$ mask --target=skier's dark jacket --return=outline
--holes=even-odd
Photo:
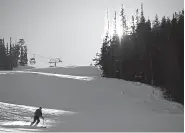
[[[42,117],[42,111],[39,109],[38,108],[35,112],[35,116],[40,117]]]

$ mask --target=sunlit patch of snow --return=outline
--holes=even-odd
[[[7,128],[15,128],[21,130],[24,128],[29,128],[28,131],[35,130],[36,129],[30,129],[29,125],[30,125],[31,121],[33,121],[33,117],[34,111],[39,107],[27,106],[23,105],[19,105],[7,103],[0,102],[0,132],[3,131],[16,132],[13,130],[14,131],[6,129]],[[66,115],[75,114],[75,112],[60,110],[53,109],[49,109],[43,108],[42,111],[45,118],[44,122],[41,118],[40,124],[39,122],[38,126],[40,127],[41,126],[45,126],[50,127],[55,123],[57,122],[57,117],[61,115]],[[28,129],[23,129],[26,130]],[[36,131],[38,131],[37,129]]]
[[[4,74],[21,73],[36,74],[44,75],[48,76],[52,76],[62,78],[67,78],[81,80],[90,81],[94,79],[93,77],[81,76],[76,76],[68,75],[58,74],[50,73],[38,72],[24,71],[13,71],[11,72],[5,72]]]
[[[3,133],[11,132],[15,132],[15,131],[16,130],[6,128],[4,128],[0,126],[0,132]],[[16,133],[18,132],[16,131],[16,132]]]
[[[42,131],[42,129],[45,129],[41,127],[43,126],[37,126],[37,127],[26,125],[17,125],[22,123],[18,123],[16,124],[5,124],[1,126],[4,128],[0,129],[1,132],[1,130],[4,131],[8,132],[6,131],[11,132],[17,132],[15,133],[20,132],[21,133],[27,131],[32,131],[30,132],[34,131],[39,132],[37,131]],[[12,130],[7,130],[10,129]]]
[[[15,74],[13,72],[9,71],[0,71],[0,76],[2,75],[11,74]]]
[[[11,126],[17,125],[21,126],[22,125],[30,125],[30,123],[29,122],[19,121],[14,121],[10,122],[6,122],[2,124],[3,126],[6,125],[13,125]]]
[[[0,72],[0,75],[8,74],[6,72]]]
[[[21,105],[12,104],[8,103],[0,102],[0,109],[3,110],[4,110],[8,112],[3,112],[1,111],[0,113],[7,113],[5,114],[10,113],[10,114],[12,113],[14,115],[20,115],[19,113],[21,112],[24,116],[24,113],[33,113],[38,107],[29,106]],[[42,111],[44,114],[57,115],[67,114],[71,114],[75,113],[75,112],[60,110],[53,109],[49,109],[43,108]],[[11,110],[11,112],[9,112],[6,110]]]

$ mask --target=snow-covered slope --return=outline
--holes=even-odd
[[[33,69],[34,67],[27,65],[23,66],[17,66],[19,67],[12,69],[15,70],[22,70],[29,69]]]
[[[101,76],[101,72],[98,68],[91,66],[69,66],[67,67],[48,68],[37,68],[32,70],[32,71],[39,72],[45,72],[49,73],[64,74],[68,75],[81,76],[99,76],[99,77]]]
[[[120,131],[124,132],[129,131],[135,132],[136,131],[149,131],[156,132],[173,131],[177,132],[179,131],[183,132],[184,128],[184,110],[182,105],[172,102],[166,101],[159,95],[156,96],[154,92],[158,92],[152,87],[142,84],[134,84],[131,82],[115,79],[109,79],[100,77],[100,72],[98,69],[90,67],[76,67],[72,68],[58,68],[36,69],[24,71],[3,72],[0,76],[0,101],[3,102],[26,105],[26,108],[31,108],[29,106],[37,107],[41,106],[48,109],[64,110],[76,113],[72,115],[56,115],[60,123],[52,123],[50,127],[46,131],[59,131],[102,131],[106,132],[111,131]],[[49,116],[46,109],[44,115],[48,121],[55,116]],[[7,112],[3,112],[0,116],[3,117]],[[7,124],[10,120],[6,117]],[[21,118],[16,121],[23,121]],[[44,124],[49,125],[49,121]],[[11,105],[5,105],[8,107]],[[66,74],[68,75],[61,75]]]

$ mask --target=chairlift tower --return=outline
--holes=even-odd
[[[49,60],[50,66],[50,67],[54,67],[52,65],[53,63],[55,68],[56,66],[56,64],[62,62],[60,58],[52,58]]]
[[[32,58],[30,58],[30,61],[29,61],[31,65],[32,65],[36,64],[35,55],[34,53]]]

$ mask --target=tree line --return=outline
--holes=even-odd
[[[162,88],[165,91],[165,95],[178,102],[184,104],[184,74],[183,76],[184,68],[184,10],[174,13],[171,19],[169,17],[163,16],[161,21],[156,14],[154,21],[145,18],[143,8],[143,4],[141,4],[140,14],[137,8],[135,15],[132,16],[132,26],[128,28],[128,24],[126,18],[125,11],[122,5],[120,13],[121,21],[121,29],[123,33],[120,37],[117,33],[116,29],[116,13],[115,11],[113,35],[111,37],[109,26],[109,21],[108,19],[108,26],[105,36],[104,35],[102,46],[100,51],[93,60],[96,66],[99,66],[102,71],[102,76],[110,78],[117,78],[132,81],[137,81]]]
[[[12,43],[12,40],[10,36],[10,41],[9,43],[5,43],[5,42],[4,38],[0,39],[0,70],[14,70],[12,69],[18,67],[18,65],[22,65],[22,66],[26,65],[28,61],[27,56],[27,47],[25,43],[24,39],[19,39],[19,41],[14,43]]]

